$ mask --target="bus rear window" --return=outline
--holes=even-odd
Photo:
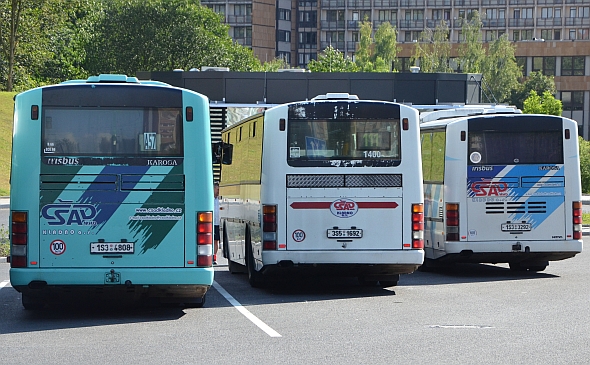
[[[399,120],[377,120],[349,119],[347,120],[290,120],[288,127],[288,161],[315,160],[358,160],[385,159],[400,160],[400,143]]]
[[[69,108],[45,107],[43,111],[42,138],[42,150],[43,156],[57,155],[62,156],[150,156],[182,156],[182,108],[139,108],[135,109],[99,108]]]
[[[469,146],[468,159],[470,165],[500,165],[523,164],[563,164],[564,160],[563,155],[563,146],[562,133],[559,129],[550,131],[514,132],[483,131],[469,132]]]

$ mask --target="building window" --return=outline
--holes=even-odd
[[[280,30],[278,32],[278,41],[285,42],[290,42],[291,40],[291,33],[290,31]]]
[[[577,32],[577,39],[584,40],[588,40],[589,38],[589,29],[578,29]]]
[[[584,109],[584,102],[583,104],[584,96],[584,91],[561,91],[561,99],[564,112],[569,111],[576,111]]]
[[[300,26],[314,27],[317,26],[317,11],[300,11],[299,14],[299,18]]]
[[[286,52],[281,51],[277,52],[277,58],[282,59],[286,64],[290,64],[291,62],[291,54],[290,52]]]
[[[533,57],[533,64],[532,71],[541,71],[543,75],[550,76],[555,76],[556,61],[556,57]]]
[[[317,33],[315,32],[300,32],[299,35],[299,42],[300,44],[317,45]]]
[[[410,67],[412,66],[410,57],[398,57],[394,65],[395,69],[399,72],[411,72]]]
[[[585,71],[585,56],[561,56],[561,76],[583,76]]]
[[[541,38],[545,40],[549,40],[553,39],[553,30],[549,29],[545,29],[541,30]]]
[[[287,9],[279,9],[279,20],[283,20],[290,21],[291,19],[291,11]]]
[[[250,16],[252,12],[252,5],[246,4],[242,4],[244,5],[234,5],[234,15],[237,16]]]
[[[520,68],[523,75],[526,76],[526,65],[527,57],[523,56],[516,56],[515,59],[518,66]]]
[[[212,5],[208,5],[208,7],[216,13],[221,15],[225,16],[225,14],[226,6],[224,5],[214,4]]]
[[[352,41],[355,42],[359,42],[359,32],[355,31],[356,32],[352,32]]]

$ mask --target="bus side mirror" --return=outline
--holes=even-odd
[[[228,165],[232,163],[233,145],[227,143],[221,142],[216,143],[212,143],[212,159],[213,164],[223,164]]]

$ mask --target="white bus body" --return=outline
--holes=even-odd
[[[546,115],[498,114],[494,115],[476,115],[421,123],[421,132],[425,201],[425,266],[458,262],[491,263],[508,263],[513,270],[543,271],[550,261],[571,258],[582,251],[581,212],[581,189],[577,132],[577,122],[566,118]]]
[[[323,273],[358,277],[361,282],[395,286],[401,273],[411,273],[423,263],[423,198],[417,110],[397,103],[355,100],[354,96],[338,95],[336,100],[329,94],[321,99],[276,106],[225,129],[222,133],[223,142],[233,144],[233,163],[223,166],[220,185],[223,250],[232,272],[246,268],[252,286],[259,286],[276,272],[305,268]]]

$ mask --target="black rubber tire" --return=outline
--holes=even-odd
[[[380,280],[380,285],[383,287],[392,287],[397,286],[399,281],[400,276],[399,274],[397,275],[393,275],[392,274],[391,279],[385,280]]]
[[[358,279],[358,281],[361,286],[370,287],[376,286],[378,282],[378,280],[370,280],[363,276],[360,276],[356,279]]]
[[[44,302],[41,298],[35,297],[30,296],[25,294],[22,294],[22,304],[26,311],[27,310],[40,310],[44,308],[45,307],[45,303]]]

